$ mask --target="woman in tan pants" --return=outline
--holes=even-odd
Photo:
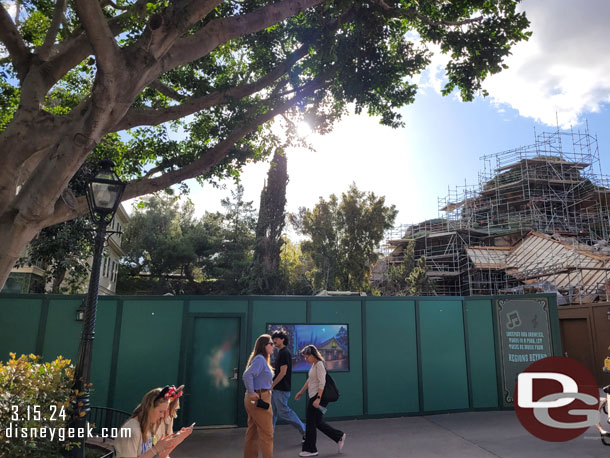
[[[264,458],[273,458],[273,413],[270,407],[271,399],[271,388],[273,381],[273,371],[270,361],[270,356],[274,349],[274,345],[270,335],[264,334],[257,339],[253,350],[249,358],[246,369],[243,375],[243,380],[246,387],[246,393],[244,401],[245,409],[248,415],[248,426],[245,439],[244,458],[257,458],[260,450]]]

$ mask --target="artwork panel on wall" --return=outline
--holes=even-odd
[[[330,371],[349,371],[349,341],[348,324],[301,324],[267,323],[266,332],[271,335],[276,331],[283,331],[288,337],[288,348],[292,356],[292,372],[305,372],[309,370],[310,366],[300,352],[306,345],[315,345],[326,361],[326,368]]]

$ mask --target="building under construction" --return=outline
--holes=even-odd
[[[606,299],[610,285],[610,249],[607,242],[610,229],[610,190],[601,170],[597,140],[587,132],[557,132],[537,134],[533,145],[482,157],[483,169],[479,174],[479,186],[464,186],[450,190],[447,196],[439,199],[439,218],[401,228],[399,237],[391,236],[386,241],[386,255],[374,278],[380,281],[390,265],[401,262],[403,249],[412,239],[416,257],[425,256],[428,276],[434,283],[434,294],[463,296],[542,291],[557,291],[568,302],[589,302],[601,296]]]

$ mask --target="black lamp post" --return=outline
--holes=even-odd
[[[80,447],[71,447],[70,456],[77,458],[84,458],[87,424],[87,414],[90,409],[89,392],[92,352],[98,295],[101,264],[107,226],[112,220],[119,205],[126,184],[121,181],[113,170],[114,166],[113,161],[103,160],[100,164],[101,169],[87,185],[86,194],[91,217],[96,226],[96,233],[90,280],[85,304],[83,329],[79,347],[78,360],[74,377],[74,389],[76,394],[73,407],[73,413],[70,423],[70,427],[75,428],[75,442],[80,442]],[[85,431],[85,437],[77,437],[78,431]]]

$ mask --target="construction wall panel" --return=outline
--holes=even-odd
[[[471,402],[473,408],[491,408],[498,407],[497,374],[497,369],[495,357],[495,348],[494,341],[492,303],[490,299],[480,300],[465,299],[464,304],[464,309],[467,325],[467,330],[469,365],[469,371],[471,391]]]
[[[366,300],[366,317],[365,334],[367,395],[368,415],[414,413],[420,411],[419,400],[418,369],[415,309],[415,300],[376,300]]]
[[[465,409],[469,407],[467,372],[462,305],[462,300],[419,300],[419,323],[423,394],[423,412],[444,411],[458,409]]]
[[[32,296],[24,295],[20,297],[16,296],[0,296],[0,361],[6,361],[10,358],[8,353],[12,352],[16,353],[18,357],[23,354],[37,353],[37,342],[39,327],[41,323],[41,314],[44,298],[38,295]]]
[[[173,298],[160,299],[154,298],[131,298],[124,301],[116,373],[116,388],[112,407],[130,412],[134,409],[143,395],[152,388],[178,383],[178,369],[179,365],[182,322],[182,311],[183,301]]]

